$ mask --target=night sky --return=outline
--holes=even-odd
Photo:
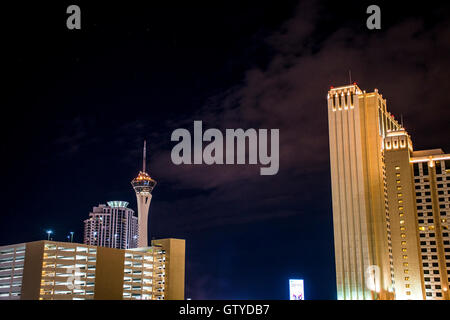
[[[150,234],[154,238],[171,237],[186,239],[186,297],[194,299],[288,299],[288,278],[304,278],[306,299],[336,299],[326,97],[328,87],[349,84],[348,69],[362,90],[371,91],[377,87],[386,99],[388,108],[398,119],[401,115],[406,128],[412,137],[415,149],[441,148],[450,153],[449,129],[450,117],[450,5],[429,1],[420,6],[378,1],[286,1],[168,2],[122,2],[80,1],[51,3],[42,1],[2,6],[1,49],[1,78],[2,144],[0,245],[46,239],[45,229],[54,229],[54,240],[64,241],[69,231],[75,231],[75,242],[82,242],[83,223],[93,206],[112,200],[128,201],[136,211],[136,199],[130,182],[140,171],[143,139],[147,140],[149,173],[157,182],[150,208]],[[280,170],[276,176],[260,176],[259,165],[188,165],[174,166],[170,159],[172,131],[179,127],[193,131],[193,120],[202,120],[204,128],[280,128]],[[371,3],[381,6],[381,30],[368,30],[366,9]],[[72,3],[81,7],[81,30],[68,30],[66,9]]]

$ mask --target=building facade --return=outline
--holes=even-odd
[[[409,163],[414,181],[408,186],[409,191],[414,194],[420,251],[420,256],[425,300],[450,300],[448,289],[450,280],[450,242],[449,231],[450,225],[448,220],[450,216],[449,199],[450,191],[450,154],[446,154],[440,149],[435,149],[431,150],[414,151],[410,154]]]
[[[391,221],[392,253],[394,257],[394,269],[395,295],[396,299],[409,299],[420,300],[424,299],[423,273],[421,269],[420,248],[416,210],[415,206],[414,181],[410,158],[413,151],[411,139],[404,129],[400,130],[394,131],[388,133],[384,141],[384,148],[387,174],[388,196],[388,201],[391,214]]]
[[[367,93],[354,84],[337,88],[331,88],[328,93],[328,109],[334,233],[337,287],[339,299],[449,299],[448,291],[450,256],[448,232],[449,196],[447,177],[450,173],[450,156],[439,150],[414,151],[411,139],[403,127],[386,108],[386,101],[378,91]]]
[[[121,249],[128,249],[138,247],[138,218],[132,209],[128,208],[128,202],[122,201],[109,201],[107,205],[101,204],[97,207],[94,207],[88,218],[84,222],[84,243],[90,245]]]
[[[0,247],[0,300],[8,299],[9,300],[17,300],[21,298],[21,293],[25,256],[26,243],[11,246]]]
[[[337,88],[331,88],[328,94],[328,109],[333,212],[337,289],[338,299],[352,300],[367,299],[390,299],[393,294],[393,268],[392,245],[390,235],[390,220],[385,179],[384,155],[382,151],[383,138],[389,128],[399,128],[400,126],[386,110],[386,102],[378,92],[365,93],[356,84]]]
[[[67,242],[39,241],[0,247],[0,299],[5,300],[17,299],[28,300],[87,300],[91,299],[110,300],[184,300],[184,285],[185,241],[178,239],[162,239],[150,247],[127,250],[92,246]],[[172,257],[172,263],[166,257]]]
[[[413,164],[414,180],[414,190],[416,193],[417,217],[418,221],[425,291],[426,299],[443,299],[450,300],[449,290],[450,276],[450,222],[450,154],[446,154],[440,149],[414,152],[410,162]]]

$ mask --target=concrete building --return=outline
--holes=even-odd
[[[143,168],[135,179],[133,179],[131,183],[135,191],[137,200],[138,212],[138,222],[139,228],[138,235],[138,247],[148,247],[148,220],[149,208],[152,197],[151,193],[156,184],[156,181],[150,177],[146,170],[146,143],[144,140],[143,159]]]
[[[328,109],[334,230],[338,299],[449,299],[448,290],[450,258],[450,240],[448,236],[449,195],[447,179],[450,174],[450,156],[441,150],[414,151],[411,139],[403,127],[386,108],[386,101],[378,91],[367,93],[355,84],[331,89],[328,93]]]
[[[84,222],[84,244],[121,249],[128,249],[138,247],[138,218],[132,209],[128,208],[128,202],[122,201],[109,201],[107,205],[101,204],[97,207],[94,207],[88,218]]]
[[[93,246],[68,242],[38,241],[0,247],[0,299],[5,300],[15,299],[30,300],[84,300],[89,299],[112,300],[180,300],[184,299],[184,285],[185,241],[180,239],[161,239],[154,242],[151,247],[127,250]]]

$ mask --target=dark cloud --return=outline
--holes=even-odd
[[[446,139],[430,134],[430,127],[444,128],[450,118],[450,109],[443,106],[450,104],[450,97],[444,93],[450,89],[447,73],[441,70],[448,70],[450,49],[449,41],[450,31],[448,23],[442,22],[426,29],[422,20],[413,18],[404,21],[381,33],[364,32],[343,28],[335,30],[321,44],[319,49],[312,47],[313,42],[307,41],[313,37],[319,19],[317,7],[309,2],[299,6],[295,17],[283,25],[280,31],[269,36],[267,42],[276,54],[265,69],[254,68],[247,71],[242,85],[232,88],[227,92],[211,99],[191,120],[204,120],[204,127],[235,128],[280,128],[280,174],[290,174],[295,175],[324,170],[328,164],[328,139],[326,105],[326,93],[330,85],[338,86],[348,84],[348,69],[352,72],[354,78],[363,90],[371,91],[376,87],[387,98],[389,110],[398,117],[403,114],[407,130],[411,128],[410,133],[421,142],[429,138],[446,148]],[[207,189],[234,182],[261,183],[267,178],[258,176],[257,171],[245,166],[174,166],[170,164],[169,153],[160,153],[154,160],[154,171],[162,173],[161,178],[165,178],[181,187]],[[192,130],[192,122],[184,121],[176,124]],[[171,130],[177,128],[171,123]],[[422,143],[421,147],[431,147]]]
[[[348,83],[348,69],[363,90],[372,91],[375,87],[387,98],[389,110],[398,117],[403,114],[406,127],[419,148],[441,147],[449,149],[447,128],[450,117],[448,92],[450,83],[446,71],[450,68],[449,24],[439,21],[425,28],[423,20],[416,18],[405,19],[383,31],[374,33],[342,27],[331,32],[318,44],[310,40],[315,36],[320,19],[319,8],[309,2],[299,6],[295,16],[267,38],[266,42],[274,54],[268,66],[247,69],[242,83],[210,99],[199,112],[179,122],[173,121],[167,126],[170,132],[180,126],[192,130],[192,120],[203,120],[204,127],[233,128],[280,128],[280,171],[276,177],[259,176],[258,166],[219,166],[171,165],[169,150],[154,155],[152,168],[162,182],[183,190],[196,188],[203,193],[171,201],[165,201],[153,209],[153,221],[158,221],[159,227],[153,227],[156,232],[169,232],[169,227],[185,231],[200,230],[226,225],[253,223],[289,217],[307,216],[311,207],[323,208],[329,205],[321,195],[330,195],[327,182],[329,178],[328,133],[326,105],[326,94],[330,85],[338,86]],[[203,284],[192,284],[192,291],[200,292],[198,297],[208,297],[202,292],[218,280],[202,277]],[[316,219],[330,222],[331,212],[321,211]]]

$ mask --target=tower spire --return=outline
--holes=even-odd
[[[144,140],[143,156],[143,172],[146,172],[146,140]]]
[[[152,197],[151,193],[156,184],[156,181],[150,177],[146,171],[146,142],[144,139],[143,156],[143,162],[142,171],[140,171],[137,177],[131,181],[131,183],[136,194],[137,199],[138,215],[138,238],[137,247],[148,247],[148,220],[149,208]]]

